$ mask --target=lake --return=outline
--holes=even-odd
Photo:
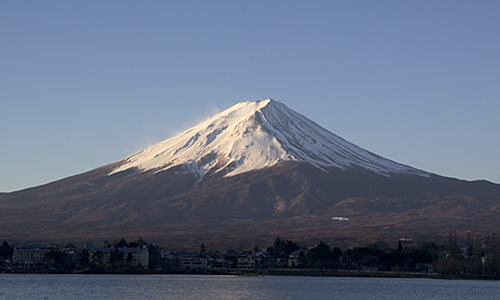
[[[74,275],[0,274],[0,299],[136,299],[298,299],[500,299],[500,281],[417,279],[372,278],[314,277],[281,277],[275,276],[255,277],[247,276],[185,275]]]

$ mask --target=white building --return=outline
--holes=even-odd
[[[195,256],[185,256],[181,258],[180,265],[182,269],[207,269],[208,265],[208,259]]]
[[[13,256],[12,260],[15,265],[20,266],[24,268],[34,268],[39,266],[43,263],[45,259],[45,255],[50,251],[59,250],[59,247],[53,244],[46,242],[24,242],[16,245],[13,250]]]

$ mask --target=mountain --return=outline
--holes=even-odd
[[[443,177],[392,161],[365,150],[341,138],[277,101],[267,100],[241,102],[184,132],[119,161],[88,172],[29,189],[0,195],[0,238],[19,240],[44,239],[62,242],[142,237],[162,241],[174,247],[196,246],[202,243],[216,247],[267,244],[277,236],[313,243],[321,239],[339,244],[356,244],[383,240],[393,242],[402,237],[431,240],[445,239],[450,231],[495,232],[500,222],[500,186],[486,181],[471,182]]]

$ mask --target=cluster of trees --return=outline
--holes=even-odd
[[[67,273],[73,271],[77,263],[73,257],[69,254],[65,252],[58,250],[51,250],[45,254],[45,260],[43,265],[50,270],[54,271],[56,270],[61,273]]]
[[[482,237],[478,236],[474,237],[468,236],[465,247],[461,247],[455,232],[450,233],[445,256],[440,258],[436,263],[436,268],[441,274],[450,275],[466,275],[475,276],[496,277],[500,276],[500,238],[496,235],[489,235]]]
[[[114,244],[108,243],[108,247],[119,248],[139,248],[145,246],[149,245],[148,244],[146,241],[141,238],[133,242],[127,242],[124,237],[118,241],[113,243]]]
[[[292,265],[293,268],[316,269],[334,269],[357,270],[390,271],[418,271],[418,264],[432,264],[439,250],[437,245],[427,243],[415,248],[403,248],[400,241],[396,249],[384,249],[376,245],[365,247],[356,247],[343,250],[338,247],[331,247],[322,240],[317,246],[306,250],[300,250],[298,256],[297,263]],[[291,241],[282,242],[278,237],[272,247],[268,248],[268,253],[277,258],[282,257],[286,257],[290,258],[291,253],[300,249],[298,245]],[[279,252],[275,249],[281,249]]]
[[[397,271],[412,272],[433,271],[443,275],[459,276],[500,277],[500,239],[496,234],[473,237],[469,234],[465,241],[459,241],[456,233],[451,231],[447,245],[440,245],[433,243],[425,243],[404,248],[400,240],[396,248],[375,245],[363,247],[354,247],[343,250],[337,247],[331,247],[322,241],[315,247],[300,250],[299,258],[293,268],[318,269],[366,270],[375,271]],[[275,258],[290,257],[291,253],[300,249],[298,245],[291,241],[282,242],[278,237],[273,246],[268,248],[268,253]]]
[[[287,257],[292,253],[295,251],[300,249],[299,245],[289,240],[283,241],[278,236],[275,240],[273,245],[267,248],[267,252],[272,256],[277,257]]]

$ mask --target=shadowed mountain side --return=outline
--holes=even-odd
[[[429,239],[445,236],[452,230],[469,230],[493,232],[500,218],[500,186],[485,181],[469,182],[436,176],[426,177],[415,175],[392,174],[389,178],[360,168],[343,170],[332,167],[325,172],[307,163],[285,162],[278,165],[229,177],[215,174],[198,184],[187,168],[180,166],[157,173],[151,172],[144,173],[128,170],[108,176],[111,165],[39,187],[0,196],[0,217],[3,225],[0,230],[0,236],[18,239],[67,239],[77,241],[99,238],[106,239],[134,235],[152,238],[182,245],[204,241],[215,244],[240,242],[246,244],[277,235],[294,237],[305,240],[321,238],[327,240],[360,242],[380,238],[395,238],[410,234]],[[342,223],[331,219],[337,215],[350,219]]]

